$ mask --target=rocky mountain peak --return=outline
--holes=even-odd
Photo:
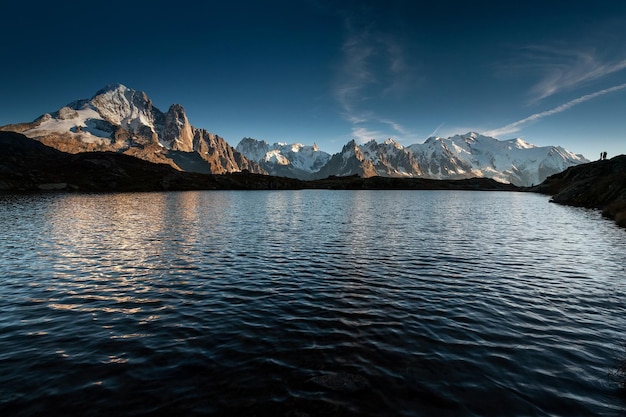
[[[0,127],[0,130],[13,130],[64,152],[75,153],[93,151],[109,151],[123,153],[153,162],[166,163],[180,170],[207,173],[221,173],[246,170],[256,173],[266,173],[255,163],[251,163],[242,155],[227,144],[223,138],[192,126],[182,106],[178,104],[173,104],[165,114],[155,107],[145,92],[137,91],[120,84],[112,84],[100,90],[90,99],[82,99],[73,102],[55,112],[48,113],[32,122]]]
[[[165,147],[174,150],[189,152],[193,151],[193,144],[194,132],[192,127],[188,120],[187,116],[181,104],[173,104],[165,115],[162,134],[161,137],[161,144]]]
[[[101,115],[103,119],[112,124],[120,126],[125,129],[135,133],[139,132],[143,126],[148,126],[154,133],[156,120],[155,109],[152,102],[148,97],[145,92],[133,90],[121,84],[116,84],[98,91],[94,97],[89,102],[90,106],[96,110]]]
[[[352,139],[344,145],[342,149],[342,153],[350,152],[354,152],[354,151],[359,149],[359,146],[356,140],[357,139]]]
[[[250,160],[258,162],[262,168],[272,175],[279,176],[284,176],[301,179],[312,179],[312,173],[319,171],[328,161],[330,157],[328,153],[321,151],[316,145],[309,146],[298,143],[276,142],[270,145],[267,141],[250,138],[243,138],[235,148]]]
[[[130,89],[124,85],[120,83],[113,83],[115,84],[110,84],[99,90],[95,93],[94,97],[100,95],[111,93],[118,91],[123,93],[125,91]]]
[[[258,140],[253,138],[245,137],[239,143],[235,148],[249,159],[259,162],[265,159],[266,154],[270,151],[270,144],[263,140]]]
[[[389,147],[390,146],[396,149],[402,149],[404,148],[402,145],[392,138],[387,138],[389,139],[385,140],[383,144]]]

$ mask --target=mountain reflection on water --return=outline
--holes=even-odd
[[[0,196],[0,300],[0,415],[36,416],[259,415],[296,416],[423,416],[621,415],[626,405],[607,377],[623,344],[626,249],[625,232],[593,211],[549,204],[545,196],[522,193],[442,191],[302,191],[208,192],[83,195],[67,194]]]

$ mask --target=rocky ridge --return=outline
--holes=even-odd
[[[70,154],[45,145],[40,142],[18,133],[0,131],[0,192],[6,193],[27,192],[122,192],[239,189],[296,189],[303,188],[302,182],[298,180],[274,177],[246,172],[238,172],[223,174],[205,174],[180,171],[167,164],[155,163],[117,152],[95,151]]]
[[[549,176],[577,164],[589,161],[558,146],[537,147],[518,139],[502,141],[472,132],[448,138],[433,137],[420,144],[402,146],[391,138],[379,144],[375,139],[360,145],[354,140],[347,143],[340,152],[331,156],[314,145],[274,143],[245,138],[234,148],[219,136],[191,125],[182,106],[175,103],[164,113],[157,109],[145,93],[117,84],[101,89],[90,99],[77,100],[52,113],[45,114],[32,122],[1,126],[0,130],[18,132],[59,150],[70,153],[105,151],[122,153],[153,162],[167,164],[179,170],[191,172],[219,174],[244,171],[305,180],[319,179],[331,176],[348,176],[356,174],[366,178],[377,176],[403,178],[450,179],[482,177],[522,186],[530,186],[539,183]]]
[[[294,170],[280,172],[285,175],[303,179],[316,178],[324,178],[330,175],[346,176],[355,174],[365,177],[381,176],[386,177],[444,179],[460,179],[476,177],[492,178],[501,182],[511,183],[520,186],[532,186],[541,182],[550,175],[560,172],[569,167],[588,161],[580,155],[576,155],[558,146],[537,147],[520,139],[502,141],[475,133],[469,133],[448,138],[433,137],[420,144],[403,146],[391,138],[382,143],[372,140],[364,144],[359,144],[354,140],[347,143],[340,152],[329,157],[327,163],[316,169],[309,169],[305,176]],[[275,155],[276,144],[271,149],[267,142],[246,138],[236,147],[245,156],[260,163],[267,172],[278,172],[273,166],[291,166],[294,153]]]
[[[356,175],[340,177],[335,176],[324,179],[309,181],[244,172],[221,174],[204,174],[180,171],[166,164],[158,164],[116,152],[102,152],[98,151],[70,154],[52,148],[18,133],[0,131],[0,192],[8,193],[23,192],[108,192],[229,189],[263,190],[278,189],[394,189],[517,190],[515,186],[484,178],[478,178],[459,181],[451,180],[431,180],[419,178],[398,178],[380,177],[364,178]]]
[[[164,163],[180,170],[217,174],[247,170],[251,172],[266,173],[257,163],[250,161],[233,148],[222,138],[203,129],[196,128],[191,125],[182,106],[174,103],[165,114],[157,109],[145,93],[117,84],[101,89],[90,99],[77,100],[55,112],[43,115],[32,122],[1,126],[0,130],[19,132],[44,144],[67,153],[94,152],[116,152],[137,157],[151,162]]]
[[[306,180],[314,178],[316,173],[327,163],[330,158],[330,154],[321,151],[317,145],[308,146],[298,143],[289,144],[280,142],[272,144],[251,138],[243,138],[236,147],[239,152],[244,155],[250,160],[257,162],[268,174],[276,176],[282,176]]]

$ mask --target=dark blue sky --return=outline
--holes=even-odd
[[[145,92],[163,112],[173,103],[183,104],[193,125],[221,135],[233,146],[244,136],[273,141],[316,143],[329,152],[337,152],[352,137],[362,141],[392,137],[405,145],[422,142],[431,135],[444,136],[475,131],[503,139],[519,137],[538,145],[559,145],[594,160],[603,149],[611,156],[626,152],[626,1],[614,1],[448,2],[294,0],[290,1],[168,2],[106,2],[74,4],[13,2],[3,7],[0,77],[0,124],[29,121],[79,98],[88,98],[107,84],[119,83]]]

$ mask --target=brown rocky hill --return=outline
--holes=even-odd
[[[167,164],[157,164],[128,155],[114,152],[85,152],[73,154],[63,152],[45,145],[18,133],[0,131],[0,192],[35,192],[58,191],[105,192],[235,189],[289,189],[302,188],[301,181],[245,172],[214,175],[179,171]]]
[[[606,217],[613,219],[622,227],[626,227],[626,155],[620,155],[608,160],[602,160],[571,167],[560,173],[551,176],[538,186],[530,188],[530,190],[553,196],[551,201],[561,204],[583,207],[600,209]]]

